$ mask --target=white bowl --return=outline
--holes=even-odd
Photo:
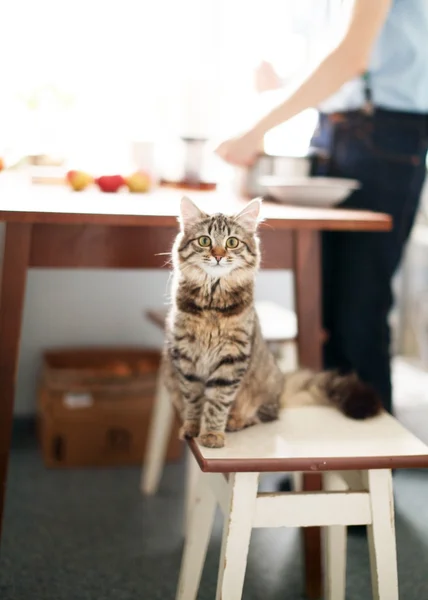
[[[289,178],[269,176],[260,177],[260,184],[264,186],[272,197],[277,200],[284,203],[297,205],[317,207],[332,207],[344,201],[352,192],[360,187],[360,183],[356,180],[339,178],[321,177],[309,177]]]

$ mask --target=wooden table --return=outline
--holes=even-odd
[[[75,193],[59,187],[21,185],[4,180],[0,185],[0,221],[6,222],[6,232],[0,298],[0,531],[3,510],[13,413],[13,406],[27,271],[31,268],[101,268],[128,269],[161,268],[166,266],[166,257],[159,255],[169,250],[177,230],[178,205],[181,191],[161,189],[146,195],[120,194],[103,194],[93,191]],[[367,212],[289,207],[266,203],[263,208],[264,223],[260,230],[263,255],[263,269],[293,269],[295,277],[296,305],[299,326],[298,343],[299,360],[302,365],[317,369],[321,367],[322,334],[321,325],[320,230],[362,230],[385,231],[391,227],[389,216]],[[311,598],[319,597],[321,588],[320,533],[316,528],[306,528],[304,532],[307,595]],[[244,202],[229,193],[209,192],[196,192],[189,195],[203,208],[210,212],[225,212],[231,214],[242,208]],[[306,475],[306,489],[320,489],[320,475]]]

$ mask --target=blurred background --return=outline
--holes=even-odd
[[[43,0],[36,4],[18,0],[7,5],[2,16],[0,47],[3,60],[1,111],[2,145],[8,152],[51,153],[61,157],[83,161],[127,160],[130,143],[135,140],[190,135],[201,135],[219,138],[241,128],[261,105],[253,86],[253,70],[262,59],[271,61],[285,79],[293,80],[308,65],[313,47],[319,49],[319,28],[314,29],[313,6],[309,12],[310,0],[297,2],[270,0],[263,2],[193,0],[148,2],[80,0],[74,2]],[[302,130],[313,124],[313,114],[300,120]],[[322,1],[319,5],[320,20],[326,9]],[[271,20],[274,13],[280,18]]]
[[[73,168],[101,174],[134,168],[139,143],[155,143],[157,176],[174,176],[178,166],[179,139],[183,136],[207,138],[207,167],[212,178],[225,184],[233,178],[233,170],[215,159],[211,151],[224,137],[239,131],[277,100],[282,91],[259,94],[255,86],[255,70],[262,60],[271,61],[286,83],[292,85],[306,70],[320,41],[314,34],[324,29],[315,27],[309,1],[258,0],[254,2],[218,0],[147,1],[45,0],[35,3],[17,0],[4,7],[0,24],[0,54],[3,58],[0,101],[0,153],[7,165],[44,175]],[[29,275],[22,342],[16,410],[19,415],[33,414],[35,389],[42,348],[59,345],[125,343],[161,344],[162,336],[141,317],[145,308],[165,302],[168,274],[164,272],[31,271]],[[267,136],[266,151],[274,154],[305,153],[316,122],[316,111],[309,110]],[[292,305],[292,284],[288,273],[262,273],[258,288],[259,296]],[[319,4],[319,20],[327,16],[324,3]]]
[[[18,0],[8,4],[2,16],[0,49],[3,57],[1,116],[2,145],[7,154],[47,154],[91,166],[129,160],[130,144],[139,140],[171,138],[182,135],[207,136],[215,140],[242,128],[267,101],[256,94],[253,84],[254,69],[262,59],[271,61],[285,79],[291,80],[307,66],[315,41],[313,27],[308,24],[308,2],[255,1],[249,4],[242,1],[186,0],[179,2],[160,0],[156,2],[111,1],[107,3],[79,0],[75,2],[43,0],[34,4]],[[299,119],[300,129],[309,136],[315,115],[308,114]],[[271,16],[275,13],[282,17],[273,22]]]
[[[339,0],[324,2],[281,0],[240,0],[122,1],[74,0],[41,0],[36,3],[16,0],[3,7],[0,25],[0,54],[3,58],[0,100],[0,153],[7,165],[30,169],[33,177],[51,177],[53,170],[81,169],[94,173],[107,173],[134,168],[148,143],[156,152],[156,176],[173,179],[180,168],[180,139],[185,136],[206,139],[206,172],[220,185],[233,182],[233,170],[214,157],[212,150],[219,141],[239,131],[279,100],[284,90],[258,93],[254,74],[262,61],[270,62],[280,76],[285,90],[291,89],[334,41],[336,9],[351,2]],[[53,345],[146,341],[148,345],[161,343],[161,337],[140,317],[143,309],[164,299],[168,273],[38,271],[29,274],[16,409],[18,414],[32,414],[34,407],[34,388],[41,348]],[[425,191],[415,234],[396,283],[397,305],[392,317],[396,353],[416,357],[418,363],[428,367],[428,274],[426,212],[428,195]],[[266,135],[265,152],[280,155],[304,155],[317,120],[315,110],[308,110]],[[292,282],[287,273],[261,273],[257,295],[292,306]]]

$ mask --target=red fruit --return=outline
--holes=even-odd
[[[118,191],[125,183],[124,178],[120,175],[109,175],[105,176],[102,176],[95,180],[96,183],[103,192],[113,193]]]

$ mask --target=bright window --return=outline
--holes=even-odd
[[[253,70],[261,59],[271,60],[282,76],[292,79],[302,72],[310,57],[315,31],[320,31],[326,3],[320,0],[153,0],[12,0],[3,8],[0,23],[0,55],[2,59],[0,106],[0,145],[21,152],[56,152],[72,157],[124,155],[130,140],[156,136],[178,136],[182,134],[201,134],[216,138],[235,132],[250,122],[274,100],[274,94],[259,96],[253,90]],[[284,128],[271,133],[268,143],[273,151],[300,149],[306,143],[314,124],[314,112],[309,110]]]

